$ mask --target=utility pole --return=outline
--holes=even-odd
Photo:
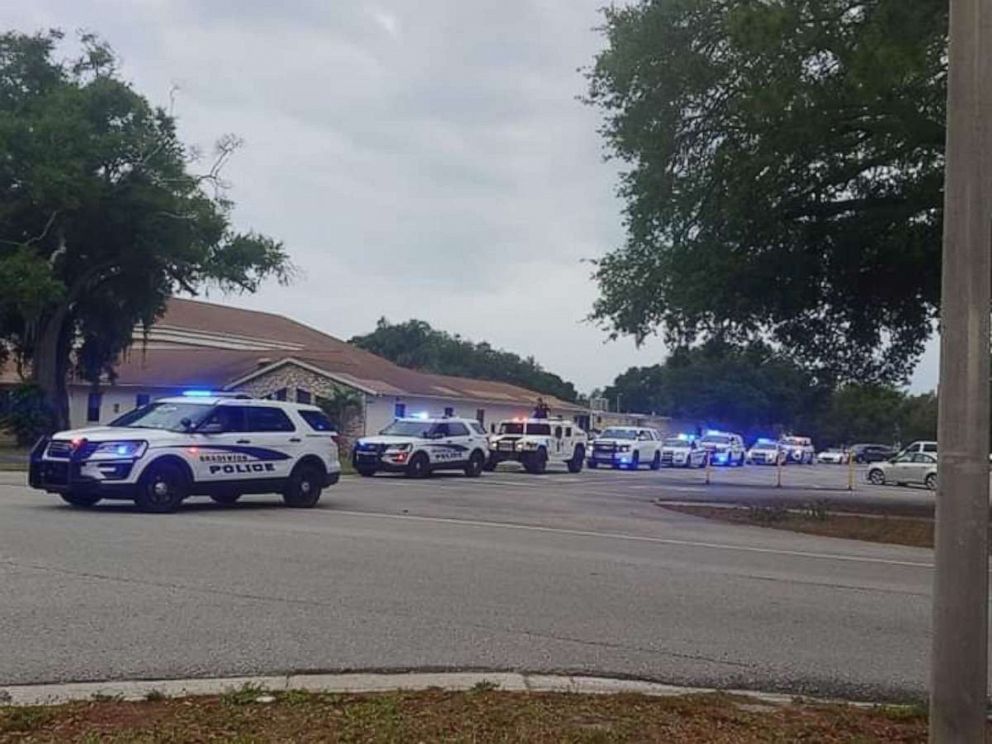
[[[992,51],[984,45],[992,42],[992,0],[950,0],[950,28],[941,315],[941,340],[938,435],[939,445],[939,481],[936,500],[935,558],[930,696],[930,741],[934,744],[985,741],[988,659],[988,598],[990,295],[992,215]]]

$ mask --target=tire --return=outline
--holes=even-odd
[[[293,508],[313,508],[319,500],[325,475],[316,465],[305,463],[297,466],[291,474],[282,497],[286,506]]]
[[[210,496],[213,501],[218,504],[228,506],[234,505],[241,497],[241,493],[217,493]]]
[[[590,470],[591,469],[597,469],[598,467],[598,462],[595,461],[590,459],[588,463],[587,464]]]
[[[661,466],[661,451],[656,451],[654,456],[650,464],[650,469],[655,471],[660,470]]]
[[[135,503],[141,511],[148,513],[170,513],[176,511],[184,499],[188,496],[190,488],[189,479],[183,467],[177,463],[168,462],[152,463],[141,477],[135,498]]]
[[[493,472],[496,470],[498,463],[496,459],[490,456],[490,457],[486,459],[483,469],[487,472]]]
[[[585,451],[583,446],[578,445],[573,452],[573,457],[566,463],[569,473],[580,473],[585,462]]]
[[[81,494],[69,492],[60,494],[61,498],[68,504],[77,508],[89,508],[95,505],[101,500],[100,496]]]
[[[743,467],[745,466],[745,462],[746,456],[742,453],[738,459],[736,467]]]
[[[467,477],[478,477],[482,474],[487,462],[486,458],[482,451],[476,450],[471,454],[468,462],[465,467],[464,472]]]
[[[542,474],[546,471],[548,458],[547,451],[542,447],[522,461],[526,471],[531,474]]]
[[[362,467],[356,467],[356,470],[360,476],[368,478],[369,477],[373,477],[377,472],[376,468]]]
[[[430,474],[430,464],[427,455],[422,452],[417,452],[411,459],[407,466],[406,471],[407,477],[419,479],[428,477]]]
[[[634,451],[630,465],[630,469],[635,471],[639,469],[640,465],[639,451]]]
[[[869,482],[875,485],[885,485],[885,477],[883,471],[879,469],[873,469],[869,471],[868,478]]]
[[[934,491],[937,489],[937,475],[932,473],[927,475],[925,479],[924,484],[929,490]]]

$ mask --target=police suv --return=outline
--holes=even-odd
[[[749,463],[757,465],[785,465],[788,461],[786,450],[776,439],[758,438],[749,451],[747,458]]]
[[[742,437],[738,434],[716,431],[707,431],[699,441],[700,445],[708,452],[710,465],[719,466],[744,466],[746,458],[746,453]]]
[[[588,435],[574,422],[560,418],[521,418],[500,422],[496,433],[490,439],[490,454],[486,469],[492,470],[502,461],[519,461],[528,473],[537,474],[545,472],[549,460],[565,463],[569,472],[576,473],[581,471],[584,463],[588,444]]]
[[[380,471],[403,473],[412,478],[426,477],[435,470],[463,470],[468,477],[479,477],[489,456],[487,435],[477,420],[448,417],[436,418],[424,417],[398,418],[377,436],[363,437],[356,442],[353,452],[353,465],[360,475],[369,477]]]
[[[661,457],[661,465],[667,467],[683,467],[687,468],[696,467],[701,468],[706,466],[708,457],[708,451],[699,445],[697,437],[687,434],[681,434],[665,439],[662,444]]]
[[[603,431],[592,443],[592,451],[589,461],[589,466],[595,469],[599,464],[609,465],[616,469],[622,468],[636,470],[642,465],[648,465],[655,470],[661,468],[662,458],[662,439],[660,433],[654,429],[639,427],[610,427]]]
[[[815,461],[815,450],[811,439],[807,437],[795,436],[783,437],[780,443],[786,454],[787,460],[800,464],[808,464],[812,465]]]
[[[32,487],[54,493],[73,506],[90,507],[105,498],[133,500],[142,511],[157,513],[173,512],[189,496],[206,495],[222,505],[234,504],[242,494],[281,493],[288,507],[314,507],[323,489],[336,483],[340,475],[336,431],[324,413],[318,407],[202,391],[190,391],[181,397],[164,398],[125,414],[108,425],[61,432],[39,441],[31,452],[29,482]]]

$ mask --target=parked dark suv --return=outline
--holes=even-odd
[[[890,446],[879,444],[855,444],[849,448],[856,463],[870,463],[888,460],[897,454],[896,450]]]

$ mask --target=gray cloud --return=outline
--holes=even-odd
[[[236,131],[247,143],[228,168],[237,223],[283,239],[305,276],[290,288],[267,286],[255,296],[227,298],[232,304],[284,312],[341,337],[368,331],[381,314],[397,321],[418,316],[441,328],[529,355],[586,389],[605,384],[631,364],[653,364],[665,356],[659,342],[637,351],[629,340],[606,344],[603,332],[582,322],[597,294],[585,258],[596,258],[623,240],[613,167],[602,162],[597,114],[575,100],[585,86],[577,67],[588,64],[602,41],[595,32],[602,0],[450,0],[342,2],[296,0],[288,5],[254,0],[37,0],[0,9],[3,26],[32,31],[53,26],[90,29],[104,36],[124,58],[123,72],[153,101],[164,104],[174,83],[179,86],[176,111],[184,139],[206,150],[219,134]]]

